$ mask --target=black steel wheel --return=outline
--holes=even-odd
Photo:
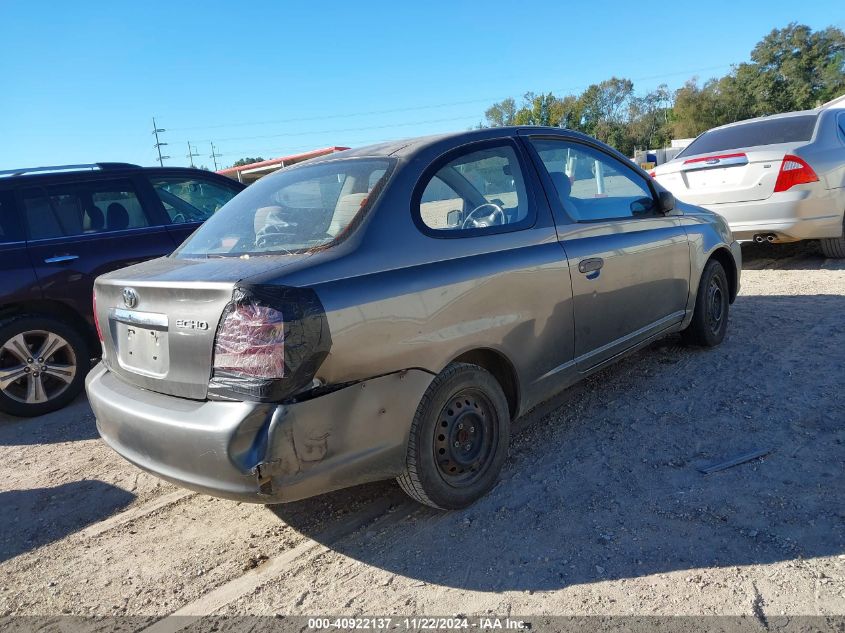
[[[434,430],[434,457],[444,481],[455,487],[464,487],[472,484],[483,476],[491,462],[490,458],[497,446],[498,434],[495,409],[490,399],[481,390],[472,388],[459,391],[443,407],[439,416],[439,421]]]
[[[712,347],[721,343],[725,336],[727,329],[730,300],[730,292],[726,274],[722,265],[717,260],[711,260],[706,264],[700,280],[692,322],[681,334],[685,344]]]
[[[399,484],[408,495],[424,504],[443,509],[459,509],[469,505],[492,488],[497,479],[507,455],[510,420],[508,403],[500,385],[489,372],[475,365],[454,362],[434,379],[420,403],[411,428],[405,471],[398,479]]]

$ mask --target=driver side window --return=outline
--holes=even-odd
[[[584,144],[562,140],[548,139],[534,139],[532,143],[548,172],[561,206],[571,219],[577,222],[588,222],[636,218],[656,214],[657,206],[647,182],[636,172],[612,157]]]
[[[514,148],[506,145],[473,152],[460,156],[439,169],[426,185],[420,198],[419,211],[421,220],[428,228],[438,231],[454,231],[489,228],[520,223],[528,217],[528,201],[524,180]]]

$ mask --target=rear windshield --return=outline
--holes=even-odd
[[[812,114],[756,121],[706,132],[697,138],[676,157],[719,152],[734,149],[784,143],[802,142],[811,140],[818,115]]]
[[[260,180],[236,196],[221,208],[194,233],[175,253],[177,257],[258,255],[298,252],[320,247],[341,239],[357,217],[373,204],[383,188],[392,164],[390,159],[359,158],[324,162],[284,170]]]

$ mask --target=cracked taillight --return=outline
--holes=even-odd
[[[220,371],[251,377],[269,379],[284,378],[284,318],[280,311],[256,302],[246,297],[228,304],[225,309],[215,338],[213,368],[216,372]]]

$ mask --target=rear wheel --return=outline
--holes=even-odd
[[[699,284],[694,311],[693,319],[687,328],[681,332],[682,339],[686,344],[699,346],[712,347],[721,343],[726,333],[730,303],[727,277],[723,267],[718,261],[711,259],[705,266]]]
[[[466,507],[490,490],[496,482],[507,455],[510,420],[508,404],[502,388],[491,374],[479,366],[454,362],[433,380],[422,399],[412,423],[406,462],[406,469],[397,481],[409,496],[424,504],[441,509],[457,509]]]
[[[820,245],[823,255],[828,258],[845,258],[845,220],[843,223],[843,235],[836,238],[824,238],[820,240]]]
[[[60,322],[48,317],[23,315],[0,322],[0,411],[16,416],[31,417],[54,411],[66,405],[83,389],[85,375],[90,367],[89,352],[84,340],[76,331]]]

